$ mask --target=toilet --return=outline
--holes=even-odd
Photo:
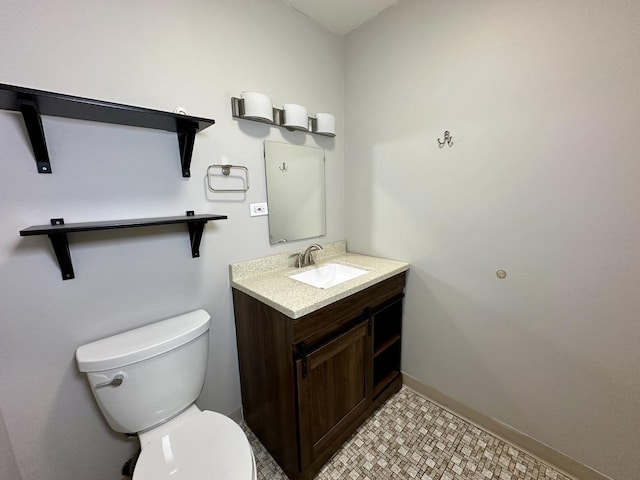
[[[197,310],[81,346],[76,350],[76,359],[80,371],[86,374],[92,391],[101,411],[111,428],[122,433],[137,434],[142,448],[134,470],[133,480],[257,480],[255,459],[247,438],[241,428],[224,414],[199,409],[194,403],[203,387],[207,364],[210,317],[205,310]]]

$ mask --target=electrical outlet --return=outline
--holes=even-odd
[[[268,203],[264,202],[262,203],[258,203],[250,204],[250,214],[252,217],[255,216],[259,216],[268,215],[268,209],[267,204]]]

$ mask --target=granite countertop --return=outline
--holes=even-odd
[[[295,319],[344,298],[409,269],[409,263],[346,252],[346,243],[342,241],[324,245],[322,250],[315,252],[316,265],[300,268],[294,268],[291,253],[280,254],[230,265],[230,274],[231,286],[259,300],[291,318]],[[293,279],[288,276],[312,269],[326,263],[338,263],[368,270],[367,274],[326,289],[318,288]]]

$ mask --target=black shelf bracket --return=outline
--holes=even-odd
[[[185,121],[178,119],[176,127],[179,145],[179,149],[182,171],[182,176],[186,178],[190,177],[190,168],[193,149],[195,142],[195,137],[198,130],[197,125],[191,122]]]
[[[75,278],[70,252],[67,234],[68,233],[63,232],[59,233],[53,233],[47,234],[50,240],[60,268],[63,280],[67,280]],[[51,225],[64,225],[64,218],[57,218],[55,219],[51,219]]]
[[[19,105],[32,147],[37,167],[38,172],[48,174],[52,173],[48,151],[46,143],[44,130],[40,114],[35,97],[27,95],[18,95],[17,100]]]
[[[203,231],[206,221],[201,221],[199,222],[192,222],[188,223],[188,227],[190,239],[192,255],[193,258],[196,258],[200,256],[199,249],[202,237]],[[187,216],[194,216],[194,211],[186,211]]]
[[[205,224],[209,221],[227,219],[226,215],[204,214],[195,215],[193,211],[188,211],[186,216],[133,219],[65,224],[63,218],[55,218],[50,220],[50,225],[31,226],[20,231],[20,236],[47,235],[50,240],[60,268],[63,281],[75,278],[68,241],[68,233],[101,230],[179,224],[187,224],[190,239],[192,258],[200,257],[199,249]]]

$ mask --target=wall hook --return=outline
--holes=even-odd
[[[445,131],[444,134],[444,141],[440,142],[440,138],[437,139],[439,147],[439,148],[443,148],[446,143],[450,148],[453,144],[453,137],[451,136],[449,131]]]
[[[280,171],[285,172],[288,170],[288,169],[285,162],[283,162],[282,167],[278,167]]]

